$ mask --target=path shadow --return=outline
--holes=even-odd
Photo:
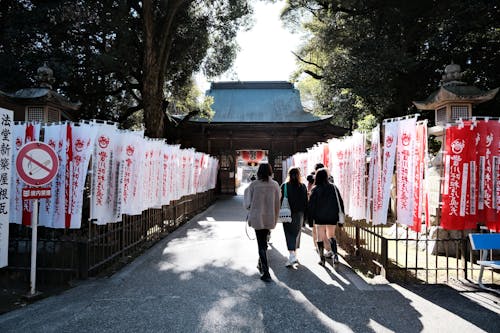
[[[453,313],[459,317],[473,324],[487,332],[500,332],[500,297],[480,290],[468,290],[460,291],[446,285],[439,284],[437,285],[411,285],[405,286],[405,288],[432,303]],[[488,309],[477,303],[489,304],[492,309]]]
[[[327,323],[329,329],[338,330],[347,329],[356,332],[377,332],[381,330],[389,330],[397,332],[421,332],[423,327],[419,319],[420,315],[411,305],[409,300],[391,288],[384,288],[380,290],[363,291],[358,289],[347,276],[347,271],[351,273],[350,268],[342,264],[334,268],[331,264],[331,259],[324,268],[319,266],[313,269],[299,264],[298,269],[280,268],[275,269],[273,264],[278,261],[280,266],[286,259],[280,252],[273,248],[271,252],[271,266],[278,280],[286,285],[290,293],[301,295],[309,305],[308,310],[313,313],[318,312],[322,314],[318,319]],[[404,322],[394,319],[394,311],[400,318],[404,318]],[[294,298],[300,297],[295,295]]]

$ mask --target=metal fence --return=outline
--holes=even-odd
[[[374,226],[361,222],[349,222],[339,232],[339,239],[343,248],[347,249],[352,260],[360,261],[365,270],[383,275],[392,281],[400,281],[432,284],[447,283],[451,280],[475,283],[478,278],[480,267],[476,262],[480,253],[471,250],[468,233],[473,232],[480,232],[480,230],[458,231],[451,232],[435,227],[433,236],[429,230],[419,233],[415,233],[409,229],[396,224],[381,226]],[[500,274],[493,271],[485,272],[482,282],[494,284],[500,282]],[[494,258],[499,257],[498,253],[492,252],[489,257]]]
[[[38,227],[37,260],[37,284],[62,284],[74,279],[84,279],[112,269],[113,265],[119,265],[126,262],[152,245],[180,226],[190,218],[208,207],[216,199],[214,190],[183,197],[160,209],[151,209],[144,211],[141,215],[133,216],[123,215],[122,222],[98,225],[89,222],[83,223],[81,229],[70,230],[64,229],[51,229],[43,227]],[[9,266],[0,270],[0,277],[19,280],[29,282],[31,247],[31,228],[22,225],[10,224],[9,253]]]

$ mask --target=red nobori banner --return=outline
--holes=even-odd
[[[477,148],[476,161],[477,169],[475,178],[477,186],[475,190],[477,206],[478,222],[485,223],[490,230],[496,231],[500,231],[500,172],[499,168],[500,164],[500,121],[479,121],[476,125],[476,140]]]
[[[474,165],[475,157],[475,131],[468,122],[462,126],[449,127],[446,131],[446,139],[444,159],[445,165],[445,174],[442,195],[443,206],[442,209],[441,226],[446,229],[453,230],[459,230],[475,228],[476,224],[475,219],[471,217],[470,184],[471,164]]]
[[[445,174],[442,195],[443,206],[442,211],[441,226],[446,229],[459,230],[476,228],[477,223],[483,224],[493,231],[500,231],[500,209],[499,205],[500,195],[500,123],[496,121],[479,121],[473,122],[467,121],[461,125],[448,128],[446,132],[446,139],[444,160],[445,168]]]

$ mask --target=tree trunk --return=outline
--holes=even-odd
[[[173,37],[171,35],[173,22],[180,5],[188,0],[173,0],[162,4],[165,5],[163,16],[159,15],[161,5],[161,1],[143,0],[143,9],[144,52],[143,67],[143,83],[141,92],[144,108],[144,113],[145,135],[152,138],[162,138],[165,136],[164,127],[166,115],[163,107],[164,95],[163,89],[165,77],[165,66],[167,65],[170,55],[170,49]]]
[[[150,0],[143,0],[143,20],[144,42],[143,75],[143,79],[141,91],[144,109],[144,113],[145,135],[152,138],[160,138],[164,136],[164,121],[165,115],[162,107],[164,96],[163,90],[164,76],[164,72],[161,67],[160,50],[158,43],[159,28],[157,22],[154,12],[154,3]]]
[[[162,87],[163,77],[158,62],[152,57],[145,56],[144,61],[145,65],[144,67],[142,95],[144,110],[145,135],[151,138],[162,138],[164,135],[164,128],[165,114],[163,108],[163,102],[164,96]]]

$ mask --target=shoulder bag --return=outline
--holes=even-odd
[[[342,206],[341,208],[339,197],[338,190],[334,184],[334,189],[337,201],[339,213],[338,212],[339,221],[338,219],[338,224],[343,225],[345,222],[345,214],[342,210]]]
[[[287,186],[285,182],[284,187],[284,197],[282,201],[279,213],[278,222],[285,223],[290,223],[292,220],[291,215],[291,211],[288,200],[287,195]]]

